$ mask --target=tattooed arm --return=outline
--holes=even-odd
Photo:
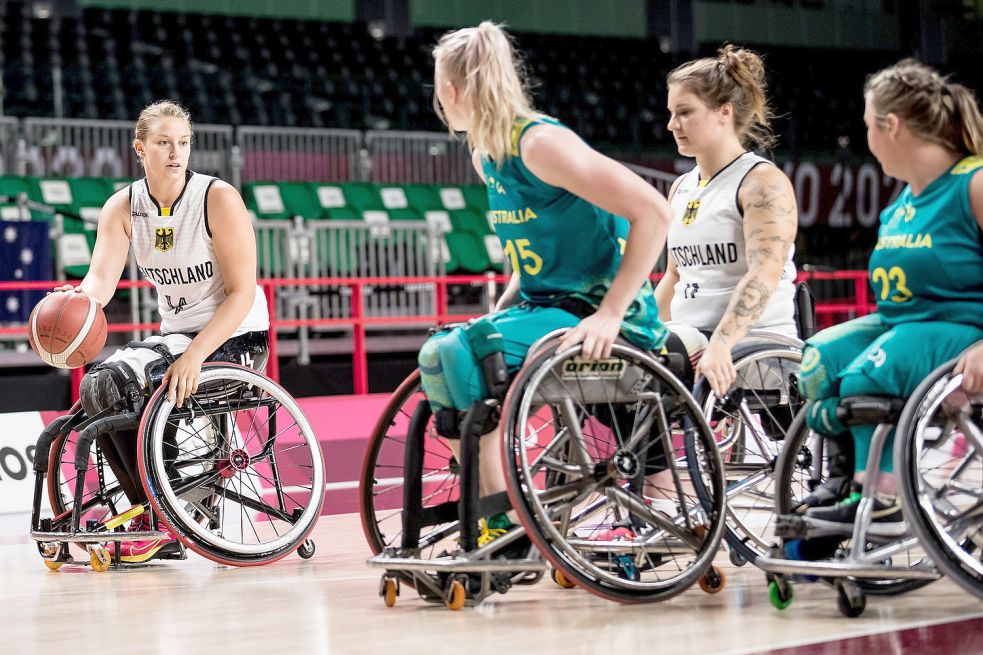
[[[739,282],[719,324],[711,337],[709,345],[698,366],[698,372],[705,376],[716,393],[725,393],[736,377],[730,351],[759,320],[779,281],[797,230],[797,208],[793,189],[787,177],[776,166],[762,165],[753,169],[745,179],[738,193],[738,199],[744,210],[745,256],[748,270]]]

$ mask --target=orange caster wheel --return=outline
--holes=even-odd
[[[715,567],[711,567],[699,580],[699,586],[704,593],[715,594],[723,590],[726,585],[726,575],[720,570]]]
[[[386,607],[393,607],[396,603],[399,592],[399,584],[397,579],[388,576],[384,576],[381,583],[380,594],[383,597]]]
[[[111,556],[105,548],[101,546],[93,546],[89,548],[90,562],[92,569],[98,572],[106,572],[110,567],[112,560]]]
[[[564,573],[558,569],[551,569],[550,576],[556,585],[564,589],[573,589],[576,585],[572,580],[568,579]]]
[[[45,566],[52,571],[56,571],[60,569],[63,563],[58,561],[48,560],[43,560]]]
[[[465,606],[467,594],[466,593],[465,583],[457,578],[453,578],[445,592],[444,602],[446,607],[451,610],[456,611],[461,609]]]

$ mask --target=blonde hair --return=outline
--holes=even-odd
[[[467,134],[468,146],[488,155],[499,167],[512,152],[512,129],[517,119],[541,117],[532,107],[524,66],[513,46],[511,37],[496,23],[485,21],[475,28],[465,28],[447,33],[440,38],[433,50],[436,68],[461,90],[462,96],[469,100],[474,112],[472,125]],[[434,108],[441,120],[451,128],[435,95]]]
[[[871,103],[879,122],[883,122],[888,114],[892,113],[904,120],[912,132],[923,139],[963,154],[980,155],[983,148],[983,122],[975,95],[965,86],[951,82],[932,68],[913,59],[907,58],[868,77],[864,87],[864,93]]]
[[[155,120],[172,117],[184,119],[189,124],[189,130],[193,133],[193,125],[188,111],[176,102],[169,100],[163,100],[152,104],[144,108],[141,112],[136,123],[134,133],[135,140],[145,141],[149,133],[150,127]]]
[[[718,50],[716,57],[701,58],[682,65],[670,72],[667,79],[669,85],[683,85],[693,92],[708,107],[715,110],[727,102],[733,106],[735,131],[744,147],[754,146],[760,149],[771,149],[777,142],[770,125],[773,113],[768,103],[764,64],[761,57],[753,51],[728,44]]]

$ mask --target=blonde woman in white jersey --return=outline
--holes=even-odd
[[[99,216],[97,238],[89,271],[76,289],[105,306],[114,294],[132,248],[142,275],[156,287],[162,335],[150,339],[176,357],[171,364],[161,351],[147,348],[128,348],[119,350],[84,376],[79,395],[88,416],[121,407],[129,387],[144,390],[151,378],[167,385],[168,396],[180,406],[196,390],[204,361],[235,361],[261,368],[267,358],[269,317],[264,295],[257,284],[255,234],[242,200],[235,188],[218,179],[188,171],[193,131],[188,112],[174,102],[164,101],[145,107],[136,124],[133,146],[147,176],[114,194],[105,204]],[[136,468],[136,434],[115,433],[104,451],[131,504],[145,501]],[[121,561],[144,562],[175,542],[173,538],[121,543]],[[129,528],[143,530],[150,516],[142,514]]]
[[[673,133],[680,155],[696,158],[696,167],[673,182],[669,198],[675,214],[668,238],[668,267],[655,292],[661,320],[684,341],[693,360],[700,358],[696,368],[717,394],[724,394],[737,377],[730,351],[754,328],[797,337],[794,315],[794,283],[796,272],[792,260],[797,227],[797,209],[793,189],[786,175],[770,161],[751,152],[750,148],[767,149],[773,144],[762,60],[753,52],[727,45],[713,58],[696,59],[673,70],[668,77],[669,130]]]

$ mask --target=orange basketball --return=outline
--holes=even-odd
[[[31,313],[29,321],[29,338],[31,346],[44,362],[54,367],[71,369],[83,366],[97,357],[106,343],[107,335],[107,322],[101,306],[87,294],[66,291],[51,293],[41,300]]]

